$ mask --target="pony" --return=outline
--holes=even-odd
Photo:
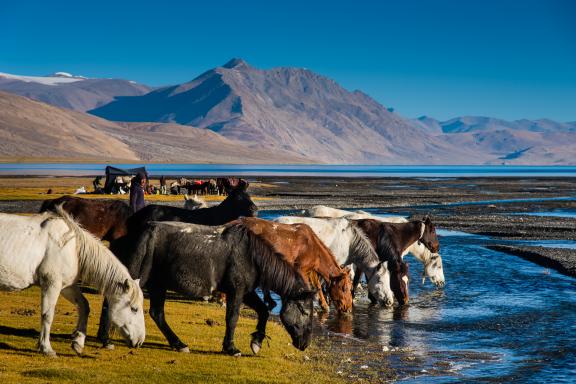
[[[411,254],[424,265],[424,271],[422,279],[423,284],[427,276],[433,284],[440,288],[445,286],[445,280],[442,257],[439,253],[433,253],[420,242],[415,242],[402,254],[402,258],[409,253]],[[375,219],[383,222],[400,223],[405,223],[409,221],[405,218],[401,217],[379,216],[370,214],[363,211],[357,211],[353,212],[329,207],[321,205],[318,205],[303,211],[304,216],[319,217],[345,217],[349,219]]]
[[[335,258],[330,251],[315,234],[307,224],[280,224],[257,218],[241,218],[239,222],[273,246],[275,250],[283,255],[288,263],[294,266],[304,279],[308,279],[312,286],[318,290],[320,305],[324,311],[328,311],[329,307],[323,295],[321,294],[322,288],[316,276],[321,276],[327,284],[330,297],[339,312],[350,312],[352,308],[352,282],[350,278],[349,269],[340,267]],[[271,310],[276,304],[271,297],[269,291],[265,291],[265,296]]]
[[[413,221],[406,223],[386,223],[372,219],[365,219],[355,220],[373,244],[381,261],[388,260],[390,269],[393,273],[391,275],[391,287],[395,294],[396,298],[401,305],[408,303],[409,299],[408,290],[408,264],[403,262],[402,255],[409,246],[415,242],[420,241],[432,252],[439,252],[439,244],[434,225],[428,216],[421,221]]]
[[[331,250],[339,265],[352,265],[366,274],[370,297],[376,302],[388,306],[392,306],[394,299],[394,294],[390,288],[390,274],[387,267],[387,261],[381,262],[372,244],[358,225],[352,221],[342,218],[314,218],[291,216],[284,216],[275,219],[276,222],[287,224],[303,223],[308,225],[325,245]],[[354,277],[352,269],[351,276]]]
[[[25,217],[8,214],[0,214],[0,289],[10,291],[19,291],[34,285],[41,286],[41,328],[38,346],[39,352],[52,357],[57,356],[50,343],[50,331],[54,316],[56,303],[60,293],[69,301],[76,305],[79,314],[77,324],[72,336],[72,348],[77,354],[81,354],[84,348],[89,310],[89,304],[77,284],[79,280],[100,290],[110,303],[109,317],[131,347],[140,347],[145,337],[143,305],[143,294],[138,281],[132,279],[128,271],[100,241],[79,226],[61,206],[56,206],[56,214],[49,212]]]
[[[208,208],[206,201],[196,195],[184,195],[184,200],[185,200],[183,208],[189,210]]]
[[[61,206],[67,212],[74,217],[77,222],[85,229],[101,240],[105,240],[111,242],[127,234],[126,221],[134,212],[126,202],[118,200],[93,200],[69,196],[63,196],[56,199],[45,200],[42,204],[39,212],[41,213],[49,211],[56,212],[56,207]]]
[[[166,322],[164,308],[167,290],[175,291],[193,298],[206,298],[216,291],[226,293],[226,329],[222,352],[236,357],[241,354],[234,344],[234,334],[242,302],[258,313],[257,331],[252,334],[251,346],[253,353],[258,353],[265,336],[265,327],[270,312],[255,291],[259,287],[275,291],[282,297],[281,321],[291,337],[293,345],[300,350],[305,350],[311,342],[313,309],[312,300],[314,295],[300,274],[267,242],[248,228],[239,220],[227,225],[213,227],[177,222],[149,222],[128,254],[125,261],[132,276],[139,277],[141,286],[147,288],[150,296],[150,315],[164,335],[173,349],[182,352],[189,352],[188,346],[182,342]]]

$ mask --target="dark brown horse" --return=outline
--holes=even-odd
[[[289,264],[295,266],[296,270],[318,290],[320,303],[324,310],[329,309],[324,297],[321,293],[321,286],[315,274],[320,275],[328,285],[328,292],[338,312],[349,312],[352,308],[352,285],[348,269],[340,267],[330,250],[325,246],[308,225],[304,224],[282,224],[256,218],[243,218],[238,221],[271,245],[277,252],[281,254]]]
[[[51,211],[56,213],[56,206],[63,204],[63,209],[74,217],[75,220],[84,228],[98,238],[104,240],[111,242],[127,234],[126,220],[134,213],[126,202],[118,200],[97,200],[87,199],[70,196],[64,196],[59,198],[50,200],[45,200],[40,208],[40,212]]]
[[[419,241],[433,253],[439,252],[439,244],[434,225],[428,216],[421,221],[411,221],[407,223],[387,223],[372,219],[368,219],[356,220],[359,226],[365,233],[374,246],[381,261],[388,261],[388,265],[391,275],[391,288],[396,298],[401,305],[408,303],[409,299],[408,286],[408,264],[403,262],[401,256],[406,249],[415,242]]]

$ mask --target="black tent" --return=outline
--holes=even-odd
[[[106,178],[104,189],[105,193],[112,193],[112,188],[115,182],[116,176],[128,176],[132,177],[136,175],[136,174],[140,172],[144,174],[148,179],[148,174],[145,167],[141,167],[129,169],[122,169],[110,166],[107,166],[105,170]]]

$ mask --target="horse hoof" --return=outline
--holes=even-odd
[[[83,346],[81,346],[78,342],[74,341],[73,341],[71,345],[72,349],[76,352],[77,355],[82,355],[83,350]]]
[[[189,347],[185,346],[187,347],[183,347],[176,350],[180,353],[190,353]]]
[[[55,351],[46,351],[48,352],[43,352],[43,353],[46,357],[53,358],[57,358],[57,355]]]
[[[234,357],[239,357],[241,356],[241,352],[237,348],[233,347],[229,349],[224,349],[222,352]]]
[[[261,349],[261,344],[254,341],[251,343],[251,347],[252,351],[255,355],[258,354]]]
[[[106,343],[108,344],[105,344],[101,347],[104,349],[110,350],[114,350],[115,349],[115,345],[111,343]]]

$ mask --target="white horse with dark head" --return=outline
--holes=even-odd
[[[392,306],[394,301],[394,295],[390,287],[390,275],[387,262],[381,262],[370,241],[356,224],[345,218],[315,218],[291,216],[283,216],[274,220],[277,222],[287,224],[303,223],[308,225],[333,254],[338,264],[344,266],[352,264],[365,273],[368,284],[368,291],[373,299],[386,306]],[[354,278],[353,271],[350,278]]]
[[[411,254],[424,265],[423,283],[427,276],[432,283],[439,287],[445,286],[445,279],[441,254],[433,253],[420,242],[418,240],[405,250],[402,257],[409,253]],[[355,212],[319,205],[303,211],[305,216],[316,217],[342,217],[353,220],[368,219],[375,219],[383,222],[396,223],[408,223],[407,219],[403,217],[382,216],[372,215],[366,212],[360,211]]]
[[[39,351],[49,356],[57,356],[50,344],[50,330],[54,316],[56,303],[60,293],[78,308],[79,315],[77,325],[73,335],[72,347],[77,354],[82,353],[86,334],[89,306],[78,285],[79,280],[100,290],[110,302],[110,317],[131,347],[138,347],[143,343],[145,336],[143,305],[143,294],[137,281],[131,278],[128,271],[102,243],[89,233],[84,230],[59,206],[56,214],[44,213],[27,217],[8,214],[0,214],[0,290],[9,291],[19,291],[36,284],[41,290],[41,328],[38,346]]]

